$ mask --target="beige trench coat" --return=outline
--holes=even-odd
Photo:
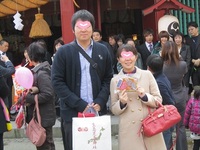
[[[118,95],[119,91],[115,89],[117,89],[117,83],[120,78],[127,77],[122,70],[119,74],[112,78],[111,83],[110,91],[111,93],[111,110],[114,115],[118,115],[119,117],[119,150],[166,150],[166,148],[163,137],[162,133],[160,133],[154,136],[150,137],[146,137],[142,135],[140,131],[141,127],[141,121],[147,116],[148,112],[148,107],[146,106],[150,106],[153,110],[157,107],[155,101],[156,100],[160,100],[158,101],[162,102],[162,99],[156,82],[153,76],[149,71],[136,68],[136,73],[131,75],[130,75],[138,80],[137,85],[144,88],[147,96],[148,98],[148,102],[144,102],[140,99],[138,97],[137,93],[132,91],[133,92],[128,92],[127,91],[129,100],[125,108],[121,109],[120,106],[119,97]]]

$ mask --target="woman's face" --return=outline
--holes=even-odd
[[[118,59],[119,63],[121,63],[121,64],[123,68],[124,72],[131,72],[134,70],[136,59],[137,61],[137,56],[132,53],[134,52],[128,51],[128,52],[124,50],[122,50],[121,55]]]
[[[162,45],[166,43],[168,40],[168,38],[166,37],[162,37],[161,40],[160,40]]]
[[[123,45],[123,41],[121,39],[117,41],[118,46],[121,47],[119,46]]]
[[[178,44],[178,46],[182,44],[182,36],[180,35],[176,35],[174,38],[174,42],[175,42],[177,46]]]
[[[28,60],[29,59],[28,54],[26,49],[24,52],[24,57]]]
[[[59,43],[58,44],[57,43],[55,47],[56,51],[57,51],[59,47],[63,46],[61,45],[63,44]]]

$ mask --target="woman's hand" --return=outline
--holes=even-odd
[[[136,91],[137,91],[139,97],[144,97],[145,96],[145,92],[144,88],[140,87],[137,87]]]
[[[125,105],[126,103],[127,105],[128,100],[128,96],[125,89],[119,93],[119,99],[121,103]]]
[[[35,94],[39,93],[39,91],[38,87],[34,86],[32,88],[31,87],[29,91],[31,94]]]

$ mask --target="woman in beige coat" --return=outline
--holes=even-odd
[[[148,107],[150,107],[152,112],[157,106],[156,100],[162,103],[162,99],[156,82],[152,74],[148,71],[139,69],[140,68],[135,67],[135,63],[137,59],[137,50],[130,45],[123,45],[118,49],[117,56],[118,60],[122,65],[123,69],[111,80],[111,110],[113,114],[119,116],[119,150],[167,150],[161,133],[151,137],[145,137],[141,132],[141,122],[148,114]]]

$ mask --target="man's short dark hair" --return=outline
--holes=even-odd
[[[102,32],[98,29],[94,29],[93,32],[97,32],[101,35],[99,36],[102,36]]]
[[[150,68],[153,73],[161,72],[163,68],[163,64],[164,64],[163,60],[159,55],[153,54],[154,55],[150,55],[147,59],[147,62],[146,63],[149,68]]]
[[[187,25],[187,29],[188,28],[191,26],[197,28],[198,28],[198,24],[196,22],[192,21],[193,22],[189,22]]]
[[[154,32],[151,28],[148,28],[144,30],[143,33],[144,38],[145,37],[151,34],[152,34],[153,36]]]
[[[83,21],[89,21],[91,23],[92,27],[93,30],[95,26],[95,23],[94,16],[88,11],[84,9],[83,9],[81,10],[80,10],[74,13],[71,20],[72,28],[74,30],[75,25],[78,19],[82,20]]]
[[[7,40],[3,39],[1,40],[0,41],[0,45],[2,45],[6,42],[7,43],[9,43]]]

